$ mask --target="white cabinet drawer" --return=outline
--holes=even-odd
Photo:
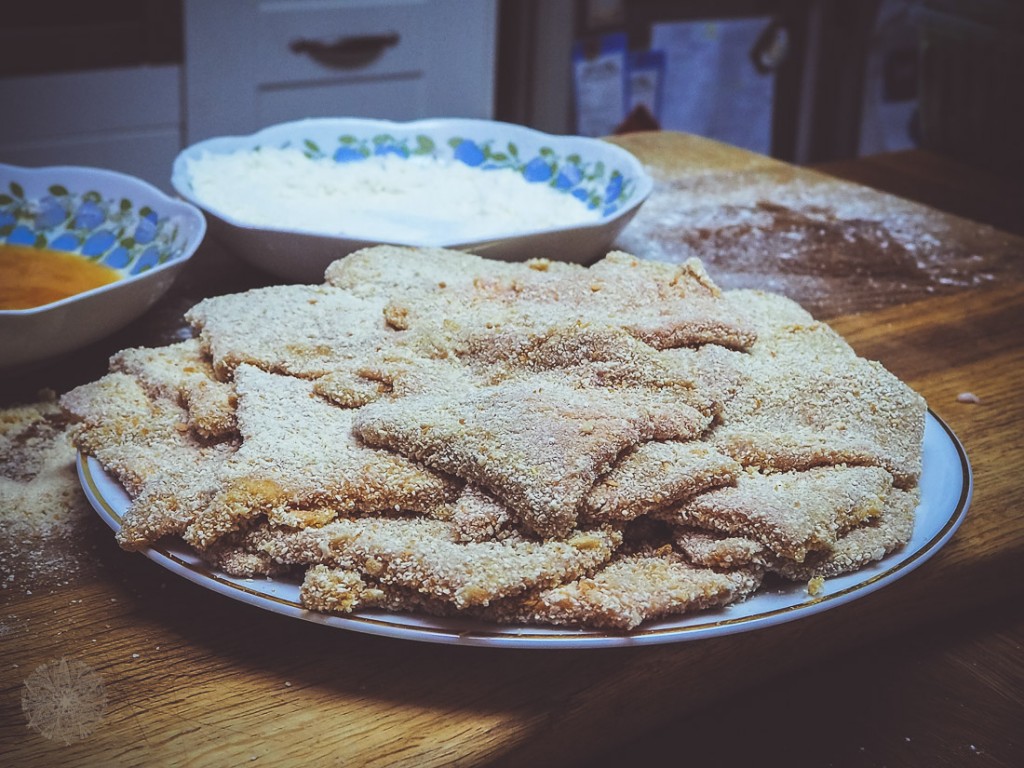
[[[172,65],[32,75],[0,79],[0,104],[24,105],[4,112],[0,124],[0,161],[20,165],[86,165],[112,169],[137,176],[166,190],[170,189],[170,167],[182,144],[181,82],[180,67]]]
[[[185,66],[186,144],[214,136],[248,134],[273,123],[319,116],[352,116],[404,121],[433,116],[488,118],[493,116],[498,0],[216,0],[185,0]],[[341,50],[361,47],[371,54],[361,58],[340,55]]]
[[[181,126],[180,70],[179,66],[161,66],[32,75],[0,79],[0,104],[4,105],[0,122],[0,144],[37,142],[54,138],[106,132]]]
[[[357,114],[371,116],[377,119],[404,120],[411,111],[424,112],[425,91],[421,75],[413,75],[406,77],[395,77],[378,81],[330,82],[297,88],[264,88],[259,91],[256,110],[258,123],[265,126],[292,120],[298,115],[305,117],[331,117]]]
[[[429,22],[430,4],[426,2],[357,6],[297,8],[292,4],[274,3],[258,7],[257,46],[260,54],[255,76],[260,84],[311,82],[351,77],[366,78],[397,75],[424,70],[428,46],[434,29]]]

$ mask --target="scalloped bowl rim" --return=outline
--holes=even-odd
[[[305,119],[278,123],[248,134],[217,136],[194,143],[180,152],[173,163],[171,183],[177,193],[194,205],[233,227],[258,232],[262,231],[327,238],[342,241],[385,243],[416,247],[464,248],[531,235],[596,230],[633,213],[650,195],[653,189],[653,180],[637,157],[618,145],[595,138],[572,135],[549,134],[526,126],[498,121],[469,118],[432,118],[408,121],[396,121],[365,118],[330,117]],[[504,132],[545,142],[551,146],[578,145],[598,148],[626,166],[637,186],[630,201],[610,214],[602,215],[593,221],[572,225],[498,231],[483,238],[425,243],[371,238],[343,232],[329,232],[242,221],[203,200],[192,190],[186,163],[204,151],[223,154],[257,146],[268,138],[294,139],[301,128],[390,131],[398,134],[427,133],[444,133],[452,136],[458,127],[471,134],[486,130]],[[502,133],[485,138],[502,138]],[[467,138],[481,139],[469,134]]]
[[[179,268],[191,259],[204,239],[207,227],[206,221],[201,210],[191,202],[173,197],[143,179],[113,170],[82,165],[19,166],[0,162],[0,177],[14,169],[13,177],[20,181],[29,178],[48,177],[65,184],[70,177],[89,181],[106,199],[107,195],[101,182],[106,180],[125,185],[144,194],[146,204],[156,200],[167,215],[191,219],[194,225],[185,234],[180,254],[174,259],[155,265],[144,272],[124,276],[111,283],[81,292],[57,301],[35,307],[23,309],[0,309],[0,317],[21,317],[43,314],[96,295],[117,291],[127,285],[143,281],[166,270]]]

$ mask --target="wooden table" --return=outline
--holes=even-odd
[[[672,760],[727,765],[757,756],[768,765],[1015,765],[1024,755],[1020,736],[1010,728],[1022,712],[1021,592],[1024,581],[1024,440],[1021,396],[1024,239],[706,140],[660,132],[617,138],[646,162],[657,177],[656,192],[618,243],[641,256],[674,259],[700,254],[722,286],[761,285],[790,294],[843,333],[862,355],[879,360],[921,392],[961,439],[973,465],[976,488],[970,512],[958,533],[935,557],[900,581],[841,608],[760,631],[674,645],[581,651],[508,650],[432,645],[348,633],[255,610],[173,577],[141,556],[121,552],[98,518],[88,520],[68,550],[32,554],[70,564],[65,573],[21,574],[5,585],[0,612],[0,764],[16,766],[255,765],[609,765]],[[181,326],[180,313],[198,297],[260,284],[267,278],[241,270],[211,242],[175,290],[139,327],[4,385],[7,403],[48,385],[59,391],[103,372],[106,355],[124,345],[170,341]],[[106,717],[91,737],[68,745],[48,741],[28,729],[19,707],[23,681],[36,666],[59,657],[81,660],[104,679],[108,701]],[[985,658],[990,679],[970,673]],[[933,697],[947,696],[958,706],[938,707]],[[981,399],[974,405],[957,400],[966,391]],[[933,670],[952,672],[944,681],[929,678]],[[945,731],[963,744],[933,735]]]

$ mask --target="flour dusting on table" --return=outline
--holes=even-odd
[[[954,237],[951,229],[953,217],[916,203],[822,175],[797,177],[790,168],[786,173],[767,174],[762,169],[749,171],[695,171],[673,177],[655,173],[655,191],[615,244],[645,258],[677,263],[692,257],[700,258],[722,288],[752,288],[783,293],[816,314],[821,307],[834,307],[838,297],[860,310],[873,307],[872,301],[891,303],[893,295],[908,300],[989,283],[998,277],[999,249],[981,245],[981,237],[992,238],[993,229],[960,220]]]
[[[80,488],[74,464],[76,454],[65,432],[65,420],[53,392],[44,392],[38,402],[0,410],[0,587],[6,590],[16,588],[29,590],[39,582],[68,583],[79,571],[81,554],[80,539],[82,521],[91,518],[91,510]]]

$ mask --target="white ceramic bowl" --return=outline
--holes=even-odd
[[[522,126],[490,121],[466,119],[432,119],[404,123],[356,118],[322,118],[275,125],[248,136],[219,137],[197,143],[177,155],[171,181],[178,194],[206,211],[213,234],[238,255],[264,271],[293,282],[321,282],[327,264],[359,248],[383,243],[449,247],[507,260],[541,257],[583,263],[603,256],[620,230],[629,222],[652,189],[652,182],[639,161],[624,149],[599,139],[548,135]],[[500,227],[469,240],[447,238],[442,230],[419,239],[397,236],[384,225],[373,236],[346,234],[344,224],[332,227],[334,231],[283,226],[270,215],[258,223],[242,218],[226,204],[213,205],[196,193],[189,166],[210,153],[215,155],[254,151],[267,147],[300,149],[310,161],[358,162],[372,156],[431,157],[443,162],[460,163],[484,175],[495,169],[510,168],[538,187],[544,186],[579,199],[581,206],[594,208],[599,215],[591,222],[566,226],[534,226],[525,218],[521,225]]]
[[[47,359],[86,345],[128,325],[152,305],[166,292],[202,240],[207,227],[202,213],[189,203],[171,198],[148,183],[127,175],[97,168],[62,166],[29,168],[0,164],[0,243],[24,245],[71,253],[116,269],[123,276],[115,282],[43,306],[17,310],[0,310],[0,368],[10,368]]]

